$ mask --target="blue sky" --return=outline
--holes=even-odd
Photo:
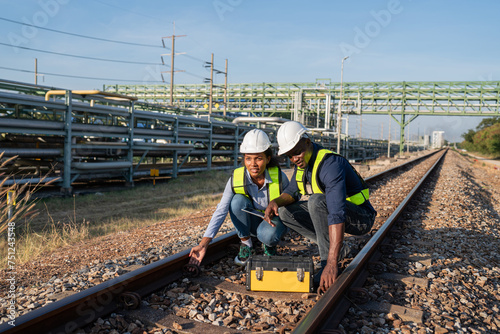
[[[500,80],[499,44],[500,22],[497,17],[500,10],[500,1],[420,1],[412,0],[350,1],[296,1],[230,0],[190,1],[70,0],[10,1],[2,0],[1,18],[37,25],[45,28],[100,38],[152,45],[159,47],[132,46],[70,36],[0,20],[0,42],[11,46],[0,45],[0,67],[34,71],[34,58],[38,58],[38,72],[113,79],[109,80],[91,80],[49,76],[39,77],[39,84],[76,89],[102,88],[103,84],[128,83],[116,80],[134,80],[136,84],[161,81],[161,72],[170,69],[159,65],[161,54],[171,52],[161,48],[161,37],[172,35],[175,20],[175,34],[188,36],[176,39],[176,51],[187,54],[177,56],[175,68],[187,72],[176,74],[175,83],[201,83],[210,73],[202,66],[214,52],[216,68],[223,70],[225,58],[229,61],[229,82],[312,82],[319,78],[329,78],[333,81],[340,81],[341,58],[350,55],[344,66],[344,81],[465,81]],[[429,133],[434,130],[444,130],[449,141],[461,140],[460,135],[478,124],[481,117],[418,117],[410,126],[411,134]],[[383,124],[385,138],[388,132],[388,116],[363,116],[363,136],[379,138]],[[98,58],[148,63],[152,64],[131,64],[74,58],[42,53],[14,47],[16,46]],[[12,71],[0,68],[0,78],[33,83],[35,74]],[[350,133],[358,133],[359,117],[350,117]],[[397,134],[395,122],[391,126],[394,139]]]

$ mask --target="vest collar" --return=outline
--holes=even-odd
[[[312,142],[313,147],[313,151],[311,157],[308,162],[307,168],[305,169],[312,170],[314,166],[314,165],[318,152],[322,147],[321,147],[317,144]]]
[[[273,182],[270,176],[268,169],[266,168],[264,173],[265,177],[264,187],[267,184],[273,183]],[[245,176],[249,182],[249,184],[254,184],[252,180],[248,170],[246,168],[245,170]]]

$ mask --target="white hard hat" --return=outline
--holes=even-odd
[[[290,121],[284,123],[279,129],[277,133],[277,139],[279,146],[278,156],[284,154],[293,149],[302,137],[306,136],[307,129],[300,123],[295,121]]]
[[[272,145],[267,135],[264,131],[257,129],[253,129],[247,133],[244,137],[242,142],[240,146],[240,153],[261,153],[266,151]]]

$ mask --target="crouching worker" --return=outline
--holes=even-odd
[[[346,247],[343,247],[344,232],[355,235],[361,235],[370,231],[375,219],[376,212],[369,201],[368,187],[361,177],[345,158],[312,142],[306,132],[306,128],[298,122],[291,121],[283,124],[279,129],[277,135],[279,147],[279,155],[286,154],[295,166],[295,170],[289,185],[281,196],[271,201],[266,211],[266,219],[271,219],[278,214],[285,225],[318,244],[322,270],[314,278],[314,282],[318,287],[320,291],[326,291],[336,280],[338,273],[338,262],[345,254]],[[300,201],[302,195],[311,194],[307,201]]]
[[[242,211],[242,209],[255,209],[264,211],[271,200],[278,197],[289,182],[286,176],[280,169],[272,152],[271,143],[266,133],[261,130],[255,129],[248,132],[245,136],[240,147],[240,153],[244,154],[244,166],[234,170],[231,177],[227,183],[221,200],[212,216],[211,220],[199,245],[191,248],[189,264],[200,265],[206,253],[209,244],[219,230],[229,212],[231,220],[241,241],[239,253],[234,260],[237,265],[244,266],[254,250],[251,237],[257,237],[262,243],[265,255],[275,255],[278,242],[286,228],[278,217],[266,221],[257,216]]]

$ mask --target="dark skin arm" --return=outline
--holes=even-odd
[[[277,198],[276,198],[269,203],[265,211],[265,217],[264,219],[272,226],[276,226],[271,221],[272,218],[279,215],[278,212],[278,208],[284,206],[288,205],[295,202],[294,198],[288,194],[284,193]]]
[[[344,236],[344,231],[345,223],[335,224],[329,226],[329,235],[330,245],[327,263],[322,273],[318,290],[318,293],[325,292],[333,284],[336,279],[338,275],[338,259],[343,242]]]

